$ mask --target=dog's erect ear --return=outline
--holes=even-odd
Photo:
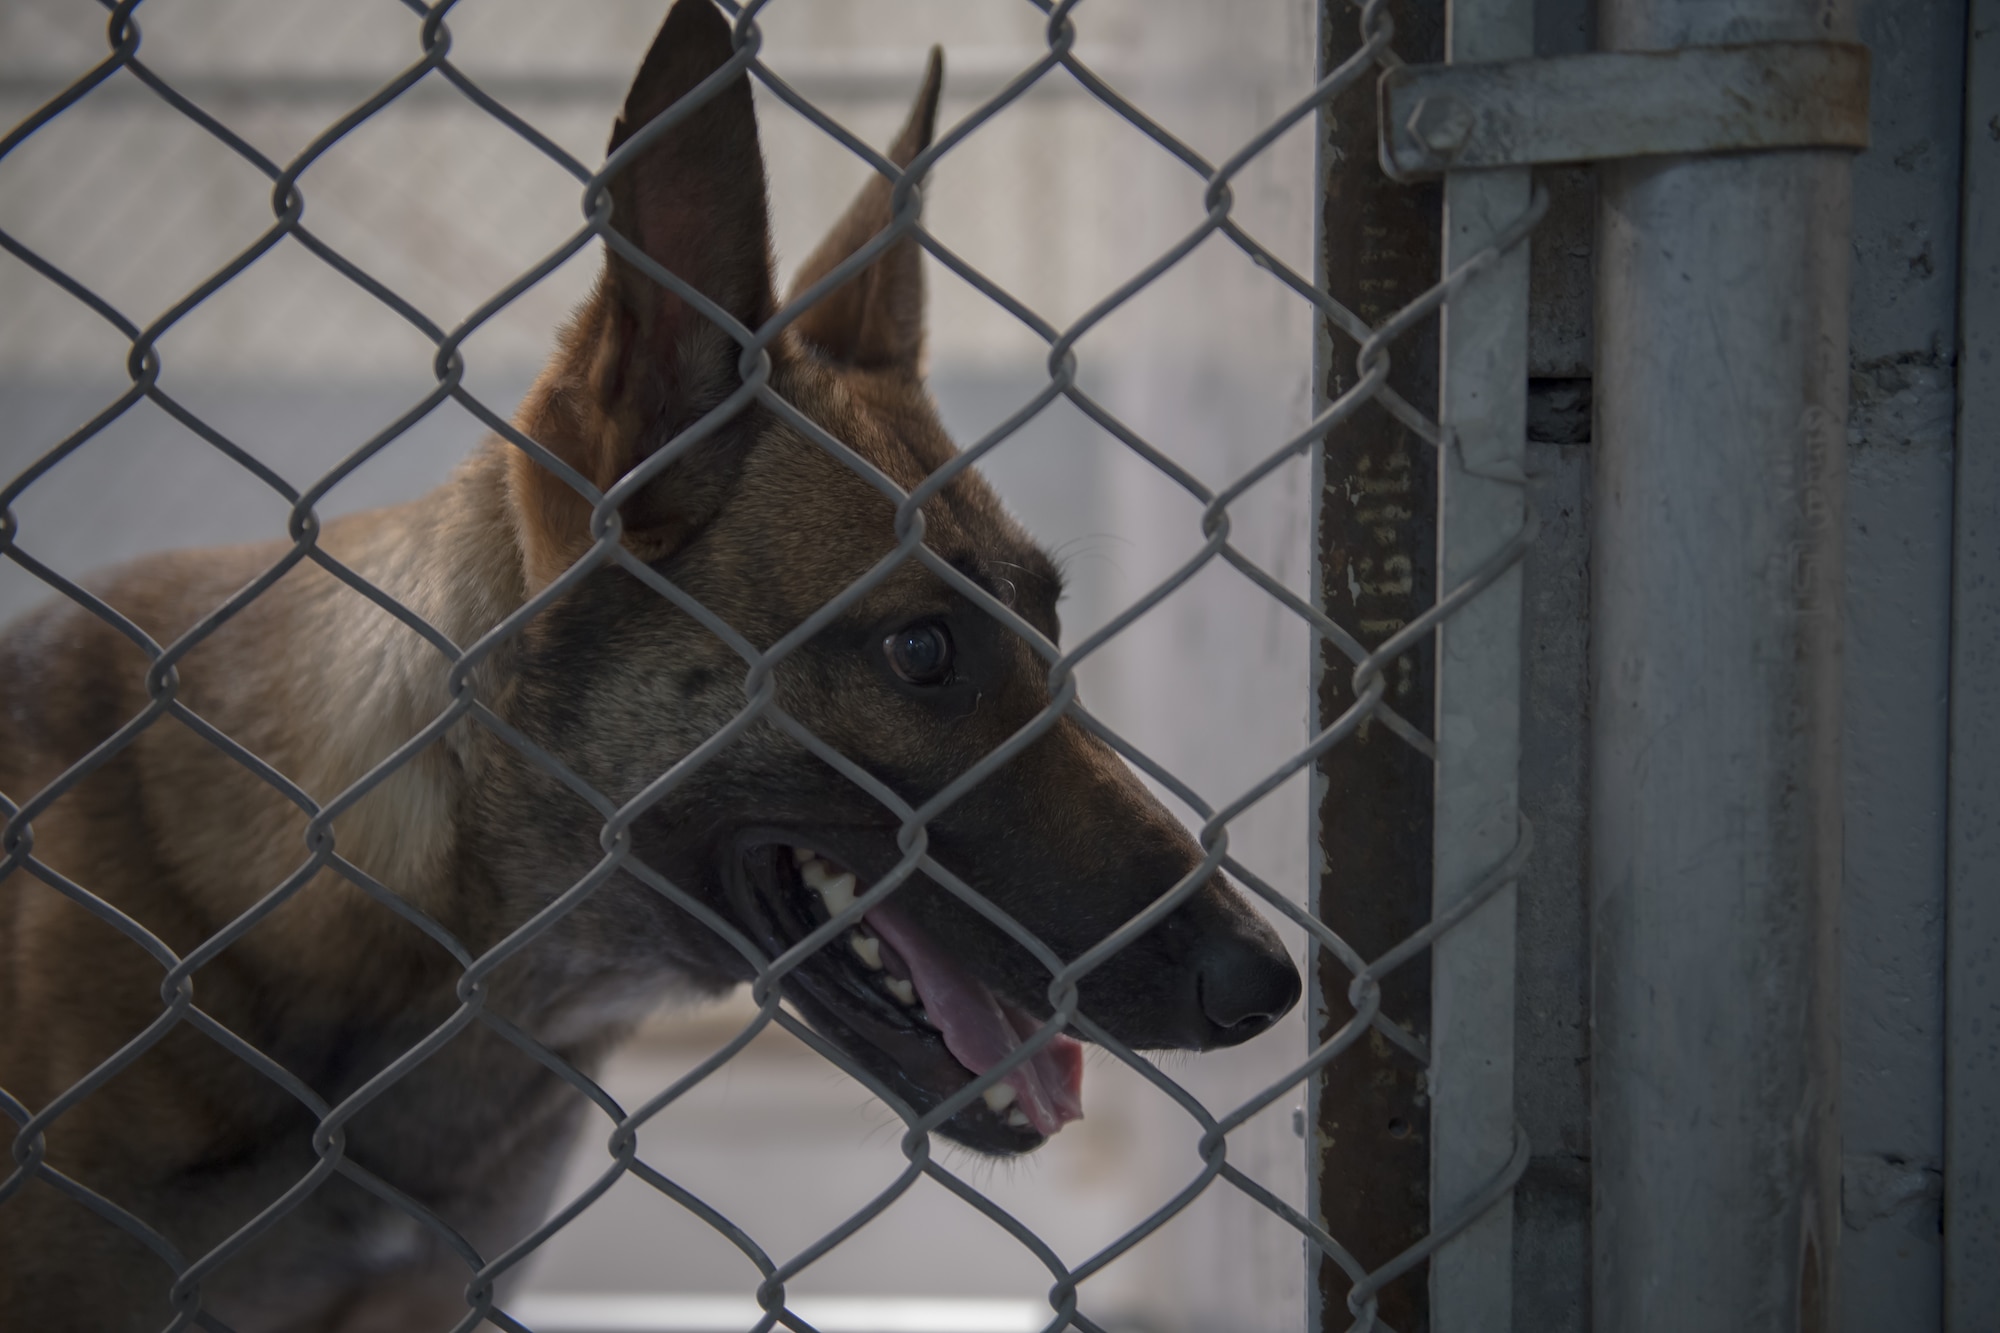
[[[861,368],[898,370],[914,376],[920,374],[923,345],[923,285],[920,247],[912,237],[901,238],[860,273],[819,300],[794,325],[806,342],[831,359]],[[892,182],[878,174],[872,176],[841,220],[804,263],[792,289],[793,300],[892,223]],[[908,121],[886,156],[903,169],[932,141],[943,70],[941,48],[932,48],[924,80]]]
[[[654,280],[607,244],[605,270],[524,414],[524,426],[602,490],[611,486],[739,387],[740,344],[678,294]],[[741,74],[647,143],[609,182],[612,229],[749,329],[758,328],[775,310],[765,177],[748,77]],[[742,433],[727,427],[691,448],[621,509],[626,545],[648,560],[669,556],[701,528],[720,506],[740,466]],[[710,0],[677,0],[643,62],[611,134],[612,154],[726,63],[733,53],[730,26]],[[587,546],[589,505],[558,478],[522,454],[515,459],[512,479],[531,582],[547,582]]]

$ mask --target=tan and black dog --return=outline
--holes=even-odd
[[[29,1114],[45,1108],[162,1018],[164,964],[49,881],[56,877],[118,908],[179,957],[253,910],[307,861],[305,813],[202,733],[224,732],[317,802],[330,801],[437,718],[451,700],[444,655],[323,567],[300,562],[184,658],[173,696],[186,711],[157,717],[35,818],[0,884],[0,1089]],[[463,718],[333,823],[336,854],[481,955],[552,904],[603,860],[604,815],[514,743],[524,741],[618,804],[639,794],[744,709],[743,658],[631,572],[606,563],[531,618],[472,677],[497,726]],[[210,1251],[314,1173],[316,1113],[221,1039],[233,1032],[330,1105],[361,1089],[459,1010],[460,960],[338,873],[323,871],[193,973],[194,1018],[60,1112],[44,1135],[47,1165],[155,1227],[187,1262]],[[585,1101],[492,1025],[471,1024],[343,1125],[343,1162],[278,1223],[199,1283],[204,1318],[239,1332],[448,1329],[464,1318],[468,1263],[440,1233],[377,1196],[393,1189],[492,1259],[537,1226]],[[829,602],[893,548],[894,507],[879,490],[767,409],[755,406],[675,461],[622,508],[625,547],[763,649]],[[912,804],[928,797],[1008,739],[1048,703],[1046,664],[1019,638],[912,559],[786,658],[775,674],[778,704]],[[711,756],[630,826],[631,852],[773,957],[898,863],[897,822],[879,801],[765,720]],[[1196,867],[1200,849],[1102,742],[1067,717],[930,823],[930,853],[1067,959],[1078,957]],[[1047,970],[971,908],[919,875],[784,982],[789,1003],[919,1113],[997,1062],[1049,1015]],[[588,551],[590,505],[521,450],[490,439],[438,490],[410,504],[327,523],[320,546],[460,644],[473,643]],[[614,255],[515,419],[520,429],[604,489],[737,389],[739,347],[688,305]],[[612,875],[485,980],[483,1007],[585,1071],[662,1000],[716,996],[753,974],[742,952],[628,871]],[[923,386],[920,252],[906,239],[800,318],[771,349],[773,388],[903,488],[913,488],[955,455]],[[741,76],[638,153],[612,185],[613,227],[748,327],[774,314],[766,190],[749,85]],[[1270,929],[1219,876],[1082,982],[1080,1009],[1125,1043],[1154,1050],[1229,1046],[1269,1027],[1298,997],[1298,976]],[[66,602],[27,616],[0,635],[0,792],[18,808],[149,708],[146,658],[116,628]],[[0,1200],[0,1323],[24,1333],[122,1333],[171,1323],[168,1263],[47,1180],[15,1177]],[[928,546],[1055,640],[1059,574],[977,476],[966,472],[924,505]],[[172,640],[275,565],[284,545],[178,553],[131,563],[91,585],[160,643]],[[1064,1035],[943,1126],[951,1139],[996,1155],[1030,1150],[1080,1112],[1080,1048]],[[614,149],[729,59],[730,30],[708,0],[679,0],[640,70],[611,138]],[[890,187],[875,178],[795,280],[802,291],[890,223]],[[930,140],[941,74],[937,57],[892,159],[905,166]]]

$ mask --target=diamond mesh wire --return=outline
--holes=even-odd
[[[593,170],[485,92],[451,61],[450,0],[427,8],[413,1],[418,58],[286,162],[271,160],[153,71],[142,56],[137,0],[106,1],[108,51],[100,63],[0,139],[2,159],[122,69],[270,182],[272,223],[256,240],[144,327],[5,231],[0,245],[128,339],[129,388],[0,491],[0,554],[119,632],[147,656],[147,706],[40,792],[1,794],[0,879],[28,875],[105,922],[146,951],[161,969],[158,1015],[136,1036],[52,1101],[31,1109],[0,1088],[0,1106],[18,1124],[0,1204],[38,1179],[142,1243],[160,1260],[177,1329],[226,1327],[203,1303],[203,1284],[337,1174],[406,1215],[465,1263],[465,1313],[457,1328],[524,1329],[496,1297],[496,1284],[626,1175],[645,1181],[717,1230],[757,1267],[764,1329],[811,1329],[786,1303],[787,1285],[927,1177],[991,1219],[1048,1268],[1050,1330],[1099,1328],[1079,1306],[1078,1286],[1170,1221],[1206,1189],[1234,1188],[1271,1211],[1349,1274],[1355,1328],[1380,1327],[1375,1295],[1508,1196],[1528,1160],[1522,1140],[1504,1171],[1422,1241],[1375,1269],[1229,1161],[1229,1134],[1307,1080],[1337,1076],[1338,1058],[1373,1029],[1421,1060],[1424,1046],[1381,1012],[1381,978],[1416,958],[1517,876],[1530,848],[1525,825],[1513,852],[1450,911],[1378,958],[1368,959],[1229,854],[1229,823],[1373,717],[1422,753],[1435,754],[1423,731],[1385,704],[1384,670],[1511,568],[1534,538],[1534,521],[1419,618],[1372,648],[1232,545],[1230,505],[1278,468],[1317,447],[1338,449],[1340,425],[1371,400],[1434,447],[1448,432],[1387,385],[1392,343],[1446,305],[1465,280],[1524,239],[1546,207],[1541,197],[1487,249],[1374,328],[1284,263],[1233,218],[1231,182],[1281,135],[1395,57],[1386,0],[1360,6],[1361,48],[1222,162],[1210,162],[1104,81],[1075,54],[1077,0],[1031,0],[1045,13],[1046,52],[900,171],[762,63],[759,1],[734,7],[734,58]],[[1198,225],[1065,328],[1048,323],[922,226],[920,179],[932,164],[1058,69],[1202,180],[1207,213]],[[893,225],[756,328],[747,328],[609,228],[611,174],[743,71],[895,185]],[[584,221],[567,240],[452,328],[442,327],[303,224],[302,174],[343,137],[424,80],[441,81],[563,169],[580,187]],[[1221,235],[1360,345],[1354,385],[1220,490],[1205,485],[1079,386],[1076,342],[1214,235]],[[770,388],[771,345],[786,325],[905,236],[1047,343],[1047,384],[1022,408],[908,492]],[[1063,649],[925,544],[923,504],[1056,398],[1065,399],[1202,504],[1200,550],[1096,632]],[[575,253],[600,240],[726,331],[740,348],[741,387],[610,489],[602,491],[465,387],[464,341]],[[301,491],[161,388],[159,340],[182,319],[288,238],[401,318],[433,345],[433,389],[314,484]],[[1081,662],[1217,560],[1239,571],[1354,663],[1355,704],[1248,791],[1215,806],[1078,702],[1075,671]],[[620,504],[752,403],[768,409],[894,502],[897,545],[871,570],[764,651],[621,544]],[[320,546],[318,506],[333,487],[449,400],[577,490],[591,504],[591,550],[487,633],[462,645]],[[164,643],[20,546],[13,504],[52,469],[143,399],[157,405],[290,504],[288,552],[179,637]],[[1031,645],[1048,667],[1048,708],[934,796],[915,807],[780,706],[777,666],[907,562],[919,564]],[[1074,719],[1199,814],[1202,863],[1087,953],[1066,961],[931,855],[928,824],[1064,718]],[[1183,903],[1218,870],[1230,874],[1350,970],[1354,1017],[1285,1074],[1241,1104],[1217,1113],[1077,1009],[1080,980]],[[314,564],[422,638],[447,666],[449,705],[334,799],[320,803],[182,699],[177,664],[297,565]],[[744,705],[730,721],[627,802],[614,802],[519,732],[480,695],[479,671],[539,613],[604,565],[617,565],[705,627],[742,658]],[[999,928],[1048,969],[1051,1018],[1020,1049],[928,1113],[918,1113],[779,1003],[784,979],[919,872]],[[34,821],[164,717],[185,725],[305,814],[305,859],[254,906],[185,954],[36,854]],[[486,1006],[488,978],[618,873],[631,875],[712,930],[755,969],[756,1018],[690,1072],[640,1106],[626,1108],[548,1046]],[[934,1155],[931,1132],[1067,1029],[1082,1033],[1179,1105],[1200,1130],[1194,1179],[1112,1243],[1075,1266]],[[869,1088],[901,1118],[906,1168],[865,1206],[795,1255],[773,1256],[728,1217],[638,1156],[638,1130],[775,1023]],[[217,1247],[183,1255],[153,1225],[48,1164],[49,1127],[181,1026],[199,1032],[260,1073],[313,1116],[315,1165]],[[902,860],[846,908],[776,957],[633,853],[632,824],[758,723],[774,726],[877,800],[898,820]],[[338,850],[334,822],[456,727],[470,722],[551,774],[597,814],[602,860],[496,946],[479,953]],[[346,1156],[345,1126],[459,1034],[478,1025],[561,1077],[604,1115],[607,1153],[600,1176],[539,1226],[499,1252],[483,1253],[426,1206]],[[459,969],[456,1012],[353,1093],[333,1104],[195,1002],[195,974],[328,871],[446,949]]]

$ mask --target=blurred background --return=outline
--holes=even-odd
[[[1056,326],[1072,321],[1201,221],[1202,180],[1059,70],[940,161],[926,189],[926,226],[982,271]],[[271,226],[270,186],[262,175],[123,71],[0,160],[0,227],[144,327]],[[303,173],[304,225],[448,329],[561,243],[580,225],[579,186],[533,147],[433,77],[346,135]],[[420,400],[432,385],[432,345],[376,300],[288,238],[173,326],[160,341],[161,387],[302,490]],[[1212,238],[1080,341],[1082,383],[1116,415],[1211,486],[1225,484],[1279,445],[1310,416],[1310,310],[1224,238]],[[1216,563],[1092,657],[1082,670],[1086,703],[1215,805],[1234,797],[1304,743],[1309,646],[1303,625],[1239,574]],[[775,1028],[648,1127],[645,1156],[784,1258],[872,1199],[903,1167],[893,1117],[855,1084]],[[149,0],[138,10],[144,60],[202,107],[280,164],[420,56],[419,20],[393,0]],[[21,547],[66,576],[169,547],[284,537],[288,503],[153,404],[140,402],[17,500]],[[1311,87],[1316,36],[1305,0],[1089,0],[1075,11],[1079,57],[1180,139],[1217,163]],[[948,55],[941,129],[959,121],[1045,50],[1044,15],[1025,0],[777,0],[760,14],[766,62],[841,124],[880,147],[902,121],[932,42]],[[989,456],[984,469],[1021,519],[1068,567],[1065,633],[1074,643],[1157,583],[1201,545],[1197,501],[1065,402],[1055,403]],[[1096,1057],[1086,1077],[1087,1117],[1030,1160],[999,1166],[950,1151],[944,1160],[1079,1265],[1200,1173],[1195,1122],[1132,1072]],[[706,1328],[694,1297],[749,1297],[757,1274],[731,1245],[679,1206],[629,1177],[545,1246],[526,1276],[523,1300],[549,1327]],[[1261,1207],[1222,1184],[1084,1285],[1083,1309],[1106,1325],[1163,1331],[1296,1329],[1303,1322],[1301,1240]],[[466,0],[451,11],[452,60],[498,99],[591,167],[665,0]],[[966,1328],[1039,1327],[1048,1272],[1026,1249],[943,1189],[924,1182],[788,1287],[800,1298],[981,1298],[927,1317]],[[0,484],[111,404],[129,383],[126,339],[15,256],[0,253]],[[1046,383],[1046,344],[972,288],[929,260],[931,388],[958,439],[974,441]],[[858,159],[758,87],[781,274],[808,252],[867,175]],[[105,10],[89,0],[6,0],[0,7],[0,120],[12,126],[104,57]],[[594,245],[494,316],[464,346],[469,388],[509,412],[601,261]],[[1236,218],[1297,271],[1312,273],[1313,131],[1310,118],[1267,149],[1235,183]],[[484,431],[449,403],[347,477],[320,507],[329,514],[406,499],[438,483]],[[1231,509],[1235,543],[1290,588],[1307,592],[1310,521],[1307,463],[1280,468]],[[630,1107],[728,1040],[751,1010],[743,1003],[657,1017],[603,1080]],[[1283,892],[1305,898],[1308,791],[1298,777],[1232,824],[1231,852]],[[1305,1056],[1304,1021],[1299,1016],[1247,1047],[1168,1067],[1219,1116]],[[1305,1196],[1296,1089],[1232,1137],[1230,1160],[1296,1206]],[[15,564],[0,560],[0,623],[50,594]],[[564,1199],[602,1171],[605,1124],[581,1141]]]

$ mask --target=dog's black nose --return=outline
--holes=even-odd
[[[1296,1003],[1301,993],[1301,982],[1295,966],[1267,927],[1254,936],[1227,931],[1211,931],[1195,948],[1193,976],[1197,1006],[1210,1029],[1200,1048],[1205,1049],[1237,1045],[1268,1029]]]

